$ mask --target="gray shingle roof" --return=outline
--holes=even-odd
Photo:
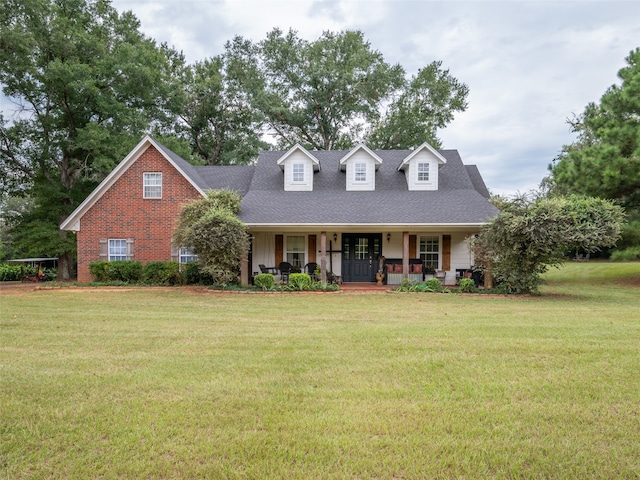
[[[349,151],[316,151],[310,152],[320,161],[321,169],[314,174],[313,192],[284,192],[284,175],[276,161],[287,152],[281,151],[266,151],[261,153],[255,166],[211,167],[192,167],[184,171],[190,174],[193,169],[198,177],[193,180],[206,185],[203,189],[230,188],[244,194],[241,206],[240,220],[250,225],[263,224],[320,224],[324,225],[393,224],[476,224],[485,222],[498,213],[497,209],[487,201],[488,192],[476,167],[465,167],[456,149],[439,151],[448,162],[439,169],[439,191],[409,191],[404,173],[397,170],[399,165],[412,152],[408,150],[374,151],[383,161],[376,175],[374,192],[346,191],[345,172],[339,170],[339,162]]]

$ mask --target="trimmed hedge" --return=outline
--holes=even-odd
[[[176,285],[185,283],[184,278],[180,271],[179,263],[175,261],[153,261],[144,265],[142,272],[142,280],[144,283],[158,285]]]

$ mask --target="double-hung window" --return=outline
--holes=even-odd
[[[143,174],[143,198],[148,199],[158,199],[162,198],[162,172],[147,172]]]
[[[286,261],[292,265],[302,268],[306,262],[304,262],[305,256],[305,236],[287,236],[286,241]]]
[[[127,239],[108,239],[108,260],[110,261],[127,260]]]
[[[423,264],[428,270],[437,270],[439,267],[439,236],[421,236],[420,239],[419,254]]]
[[[429,163],[421,162],[417,164],[417,176],[418,176],[417,180],[420,182],[428,182],[429,180]]]
[[[292,165],[293,182],[304,182],[304,164],[299,164],[297,163]]]
[[[367,174],[367,167],[366,163],[361,163],[359,162],[354,164],[354,181],[359,182],[366,182],[367,178],[365,177],[367,177],[366,172]]]

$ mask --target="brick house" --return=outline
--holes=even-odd
[[[471,267],[474,261],[467,242],[498,210],[488,201],[489,193],[476,167],[464,165],[456,150],[436,150],[427,144],[413,150],[374,151],[361,144],[349,151],[309,151],[298,145],[287,151],[264,151],[252,166],[193,166],[147,135],[59,227],[77,233],[79,283],[91,281],[88,264],[100,260],[130,259],[144,262],[162,260],[191,261],[193,257],[187,246],[172,245],[172,234],[181,205],[205,195],[207,190],[225,188],[237,191],[242,197],[240,217],[251,237],[251,248],[242,264],[241,278],[244,283],[264,265],[274,267],[284,260],[301,268],[310,261],[322,265],[347,282],[374,282],[380,257],[386,257],[388,283],[396,283],[406,277],[417,279],[436,271],[444,271],[446,283],[454,283],[457,272]]]

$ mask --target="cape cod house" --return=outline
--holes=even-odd
[[[397,284],[403,278],[418,278],[435,271],[446,272],[445,283],[455,283],[456,271],[470,268],[474,263],[467,240],[499,211],[488,201],[489,193],[477,168],[463,164],[457,150],[437,150],[426,144],[412,150],[375,151],[362,144],[348,151],[308,151],[298,145],[287,151],[264,151],[252,166],[194,166],[147,135],[61,225],[61,229],[77,232],[78,282],[90,282],[89,264],[96,261],[129,259],[143,262],[165,260],[189,261],[193,259],[187,246],[172,245],[172,233],[182,204],[206,195],[206,190],[225,188],[237,191],[242,197],[240,219],[246,224],[252,247],[242,262],[241,280],[247,283],[260,266],[277,267],[282,260],[301,267],[310,262],[317,263],[346,282],[374,282],[381,256],[387,259],[387,281]]]

